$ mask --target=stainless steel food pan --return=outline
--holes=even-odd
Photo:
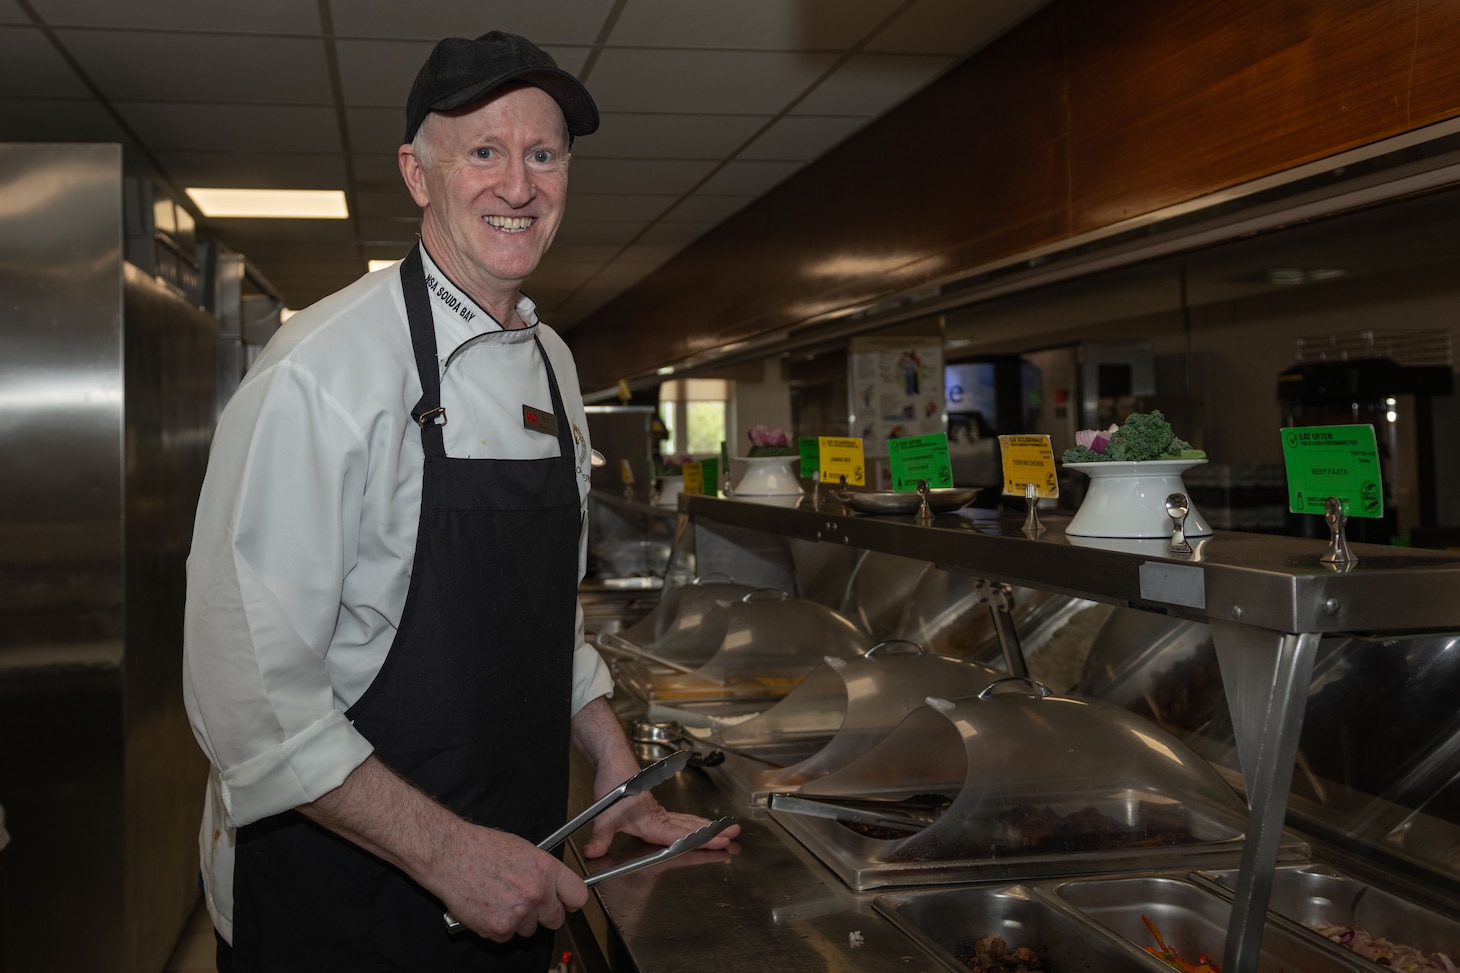
[[[1165,942],[1190,963],[1203,953],[1219,965],[1222,961],[1231,910],[1230,902],[1187,881],[1168,877],[1136,877],[1067,882],[1054,886],[1054,892],[1063,901],[1106,928],[1141,947],[1156,945],[1141,916],[1147,916],[1160,930]],[[1265,926],[1257,967],[1258,973],[1318,973],[1325,970],[1352,973],[1366,969],[1359,961],[1295,931],[1269,922]]]
[[[1003,938],[1010,948],[1027,947],[1040,955],[1045,969],[1065,973],[1147,973],[1170,968],[1141,955],[1131,944],[1118,940],[1100,928],[1035,895],[1028,886],[1016,885],[1001,888],[968,887],[878,896],[874,900],[874,908],[951,970],[966,972],[970,967],[962,961],[978,938],[994,935]]]
[[[1460,921],[1322,865],[1308,865],[1300,867],[1279,867],[1275,872],[1269,903],[1270,911],[1310,928],[1321,925],[1360,927],[1373,936],[1387,939],[1390,943],[1411,946],[1426,953],[1445,952],[1454,959],[1460,948]],[[1229,889],[1235,888],[1237,873],[1231,869],[1198,873]]]

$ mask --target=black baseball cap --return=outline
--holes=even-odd
[[[407,100],[405,142],[411,142],[426,117],[431,111],[449,111],[469,107],[508,83],[522,83],[543,89],[557,102],[565,116],[569,137],[591,134],[599,125],[598,109],[585,87],[572,75],[557,66],[552,57],[524,37],[493,30],[473,40],[450,36],[437,44],[418,73]]]

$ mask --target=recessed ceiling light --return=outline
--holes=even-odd
[[[184,191],[198,206],[204,217],[213,218],[346,219],[349,214],[343,190],[276,190],[213,188],[188,188]]]

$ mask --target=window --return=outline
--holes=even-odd
[[[719,379],[679,379],[666,382],[660,387],[660,413],[670,434],[663,447],[665,455],[681,455],[686,453],[699,457],[717,456],[722,442],[729,442],[728,407],[732,383]]]

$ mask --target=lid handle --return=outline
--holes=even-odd
[[[864,657],[873,658],[879,651],[885,654],[907,654],[920,656],[928,653],[921,643],[905,639],[895,638],[881,641],[867,650]]]
[[[1001,695],[1022,695],[1040,698],[1053,695],[1053,691],[1037,680],[1028,677],[1018,676],[1006,676],[993,681],[978,694],[978,698],[986,700]],[[1019,684],[1025,691],[1021,693],[1019,689],[1010,684]]]

